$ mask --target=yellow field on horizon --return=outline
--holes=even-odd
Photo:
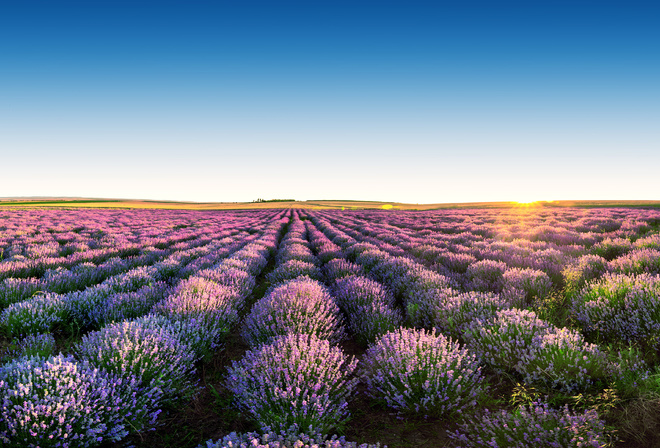
[[[541,201],[529,203],[507,202],[482,202],[419,204],[376,201],[332,200],[257,202],[191,202],[120,199],[76,198],[39,198],[30,200],[20,199],[0,199],[0,207],[14,208],[21,207],[111,208],[146,209],[216,210],[282,209],[287,208],[318,209],[337,209],[341,210],[362,209],[407,210],[460,209],[476,208],[549,207],[614,207],[618,206],[627,207],[631,206],[635,207],[644,206],[660,207],[660,201],[638,200],[581,200]]]

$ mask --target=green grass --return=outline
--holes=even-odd
[[[101,199],[96,200],[61,200],[39,201],[0,201],[0,206],[5,205],[43,205],[64,204],[62,205],[70,204],[93,203],[112,203],[123,202],[119,200]]]

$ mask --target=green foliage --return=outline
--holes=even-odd
[[[515,407],[524,406],[528,406],[537,401],[541,398],[541,394],[534,387],[524,384],[516,383],[508,403]]]

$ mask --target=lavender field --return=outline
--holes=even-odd
[[[412,211],[271,209],[232,211],[65,209],[3,209],[0,213],[0,439],[6,447],[170,446],[193,447],[538,447],[660,447],[660,209],[571,207]]]

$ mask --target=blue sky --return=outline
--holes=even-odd
[[[408,2],[310,1],[303,2],[61,1],[28,1],[3,2],[0,9],[0,196],[80,196],[209,201],[249,201],[257,198],[360,199],[426,203],[513,200],[593,199],[660,199],[660,28],[656,25],[660,12],[647,3],[569,2],[455,2],[451,5]]]

